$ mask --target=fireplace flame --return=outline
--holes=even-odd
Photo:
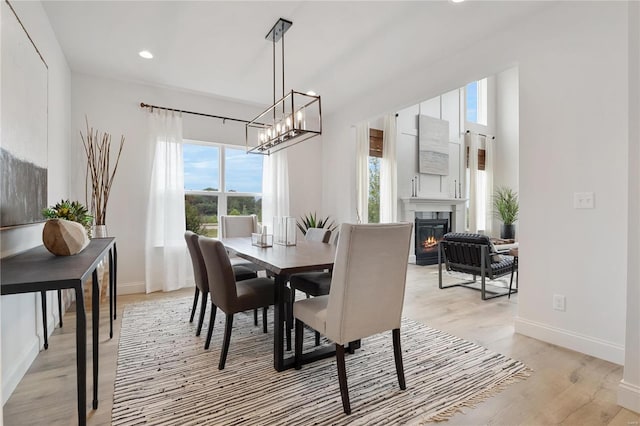
[[[427,249],[435,247],[438,243],[434,236],[430,236],[422,243],[423,247],[423,248]]]

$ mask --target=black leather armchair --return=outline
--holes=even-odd
[[[496,253],[493,245],[487,235],[463,233],[446,233],[439,245],[438,255],[439,275],[439,289],[457,286],[462,286],[481,291],[482,300],[485,300],[518,292],[517,289],[512,290],[486,283],[486,279],[493,280],[506,275],[513,274],[516,268],[513,257]],[[442,267],[444,263],[447,271],[459,272],[473,275],[473,280],[444,286],[442,282]],[[479,275],[481,279],[480,283],[476,282]]]

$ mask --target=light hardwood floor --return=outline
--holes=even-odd
[[[517,311],[518,296],[482,301],[479,292],[463,288],[437,289],[437,268],[409,265],[404,316],[477,343],[526,363],[535,372],[526,380],[511,386],[472,409],[457,414],[446,424],[459,425],[555,425],[639,425],[640,416],[616,405],[617,387],[622,375],[622,367],[599,359],[545,343],[514,333],[513,319]],[[75,371],[75,314],[69,310],[64,317],[64,327],[56,329],[49,341],[49,349],[40,353],[28,372],[3,408],[4,425],[77,425]],[[186,289],[171,293],[119,296],[118,319],[114,326],[114,339],[108,340],[108,314],[101,317],[100,346],[99,408],[91,411],[91,365],[89,361],[88,370],[87,408],[89,425],[106,425],[110,423],[120,323],[123,306],[128,303],[174,297],[191,296],[194,290]],[[91,334],[88,330],[88,359],[91,359]],[[103,305],[102,313],[108,312],[108,305]],[[212,359],[212,369],[218,362]]]

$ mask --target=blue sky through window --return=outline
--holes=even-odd
[[[477,116],[478,110],[477,111],[478,105],[477,106],[478,98],[478,85],[477,81],[469,83],[466,87],[466,121],[476,123],[478,122]]]
[[[244,149],[239,149],[225,148],[225,183],[227,192],[237,192],[262,193],[263,155],[247,154]]]
[[[184,180],[185,190],[203,190],[206,188],[220,189],[219,180],[219,147],[190,144],[183,144],[184,174]]]
[[[212,188],[217,191],[221,190],[220,185],[220,148],[216,146],[210,146],[194,144],[183,144],[184,174],[185,190],[201,191],[207,188]],[[262,193],[262,178],[263,156],[247,154],[245,150],[225,147],[225,172],[226,192]]]

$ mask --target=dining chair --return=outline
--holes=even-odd
[[[202,298],[198,323],[197,327],[196,336],[200,335],[206,308],[209,289],[207,273],[203,257],[198,242],[200,236],[190,231],[186,231],[184,235],[185,239],[192,263],[194,274],[195,285],[196,284],[193,304],[189,323],[193,321],[200,293],[202,293]],[[233,266],[233,272],[236,280],[241,281],[258,277],[256,272],[242,266]],[[266,322],[263,317],[263,329],[266,333]],[[265,312],[262,317],[266,316]]]
[[[296,289],[306,294],[307,299],[311,296],[317,297],[317,296],[329,294],[329,290],[331,282],[331,273],[326,271],[318,271],[316,272],[310,272],[294,274],[290,276],[289,281],[291,289],[291,303],[295,303],[295,295]],[[331,236],[331,230],[320,228],[308,228],[305,235],[305,240],[310,241],[317,241],[325,243],[329,243]],[[318,346],[320,342],[320,333],[316,332],[315,346]]]
[[[253,233],[259,233],[257,215],[221,215],[219,218],[219,234],[220,238],[242,238],[251,237]],[[241,265],[257,272],[265,270],[264,268],[249,261],[232,256],[230,259],[233,265]]]
[[[400,328],[412,227],[412,223],[393,223],[389,224],[342,224],[339,239],[329,295],[296,301],[293,306],[293,313],[296,320],[295,329],[295,367],[300,370],[302,361],[303,328],[305,324],[321,333],[335,343],[337,368],[343,409],[346,414],[351,414],[345,363],[345,344],[392,329],[392,335],[396,372],[401,390],[406,389],[400,342]]]
[[[219,240],[201,237],[198,242],[203,256],[208,278],[208,282],[212,300],[211,316],[205,345],[205,349],[209,348],[216,316],[216,308],[220,308],[226,315],[225,330],[218,368],[222,370],[225,365],[229,347],[234,315],[240,312],[260,308],[265,308],[275,303],[275,286],[272,279],[260,277],[242,281],[236,282],[231,264],[225,247]],[[289,291],[285,288],[284,300],[289,300]],[[287,302],[284,309],[292,309]],[[289,330],[289,323],[286,328]]]

